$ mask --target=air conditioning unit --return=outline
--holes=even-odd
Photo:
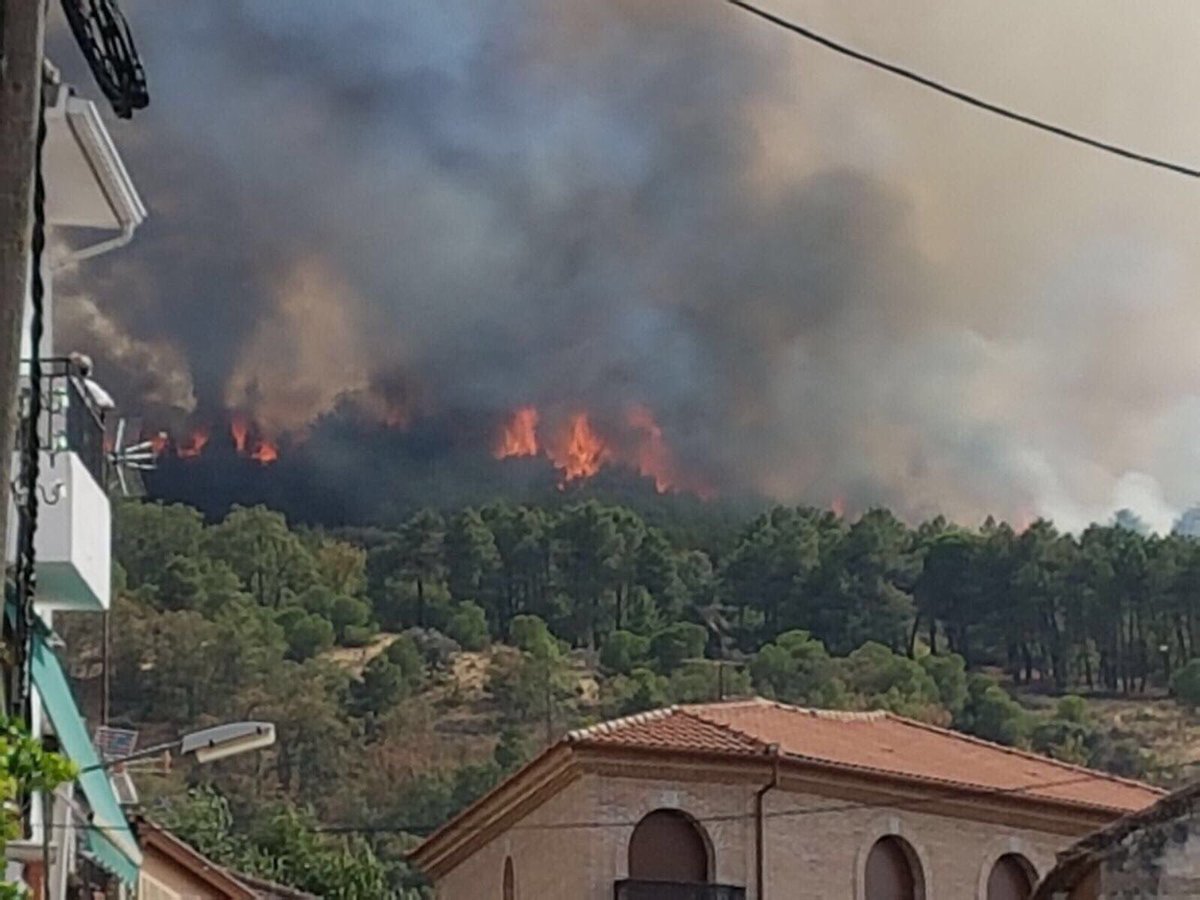
[[[129,772],[125,771],[118,771],[110,774],[110,781],[119,803],[124,807],[137,805],[139,801],[139,796],[133,780]]]

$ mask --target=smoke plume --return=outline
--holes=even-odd
[[[153,105],[134,122],[111,127],[153,215],[130,247],[86,266],[60,292],[61,333],[90,351],[128,409],[150,408],[173,428],[195,415],[248,414],[265,431],[303,438],[318,423],[349,417],[401,427],[435,419],[486,454],[512,411],[532,405],[550,425],[585,412],[603,424],[649,409],[678,466],[724,493],[756,492],[784,501],[890,505],[911,516],[1053,515],[1070,528],[1128,506],[1156,525],[1200,497],[1200,354],[1196,354],[1200,187],[999,122],[826,54],[714,0],[532,0],[305,3],[146,0],[126,4],[151,80]],[[1200,26],[1200,9],[1178,0],[1137,15],[1116,0],[912,2],[775,0],[776,11],[999,101],[1163,155],[1200,162],[1200,130],[1183,87],[1200,74],[1190,40]],[[336,471],[357,464],[354,442],[325,438],[323,464]]]

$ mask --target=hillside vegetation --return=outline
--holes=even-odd
[[[399,529],[318,530],[294,527],[266,508],[237,509],[212,526],[189,507],[123,503],[115,530],[119,570],[113,629],[112,716],[157,737],[228,719],[265,718],[278,724],[279,746],[260,756],[143,779],[152,813],[221,861],[333,898],[420,897],[424,889],[402,860],[413,843],[569,727],[672,703],[756,693],[796,703],[853,709],[880,708],[1122,773],[1172,780],[1182,776],[1191,714],[1163,697],[1171,685],[1187,703],[1200,701],[1200,542],[1185,537],[1149,538],[1122,527],[1097,527],[1073,538],[1040,521],[1019,534],[1002,523],[967,531],[937,519],[912,529],[880,509],[851,522],[815,509],[777,508],[735,526],[672,518],[653,525],[627,508],[592,501],[549,507],[498,504],[450,512],[419,511]],[[81,617],[63,626],[80,672],[96,654],[95,625]]]

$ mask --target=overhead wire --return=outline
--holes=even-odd
[[[993,797],[1018,796],[1033,791],[1092,781],[1105,774],[1089,773],[1070,777],[1003,788],[975,788],[964,786],[939,786],[938,794],[892,803],[855,801],[819,806],[798,806],[764,812],[764,818],[798,818],[864,809],[910,810],[933,804],[957,800],[975,800]],[[400,825],[338,825],[318,826],[314,829],[319,833],[351,834],[409,834],[420,836],[430,834],[441,825],[408,823]],[[510,828],[514,831],[530,831],[576,829],[625,828],[636,826],[640,819],[583,820],[547,823],[518,823]],[[753,812],[730,813],[692,816],[698,823],[711,824],[754,819],[758,815]],[[1200,765],[1200,759],[1158,768],[1157,772],[1176,771]]]
[[[855,49],[796,22],[788,20],[744,0],[725,0],[730,4],[800,37],[834,52],[987,112],[1070,141],[1132,161],[1193,178],[1200,178],[1200,169],[1144,153],[1081,133],[983,99],[907,68]]]
[[[853,801],[819,806],[798,806],[764,812],[764,818],[799,818],[865,809],[898,810],[911,810],[946,801],[1018,796],[1033,791],[1082,783],[1106,777],[1106,772],[1081,774],[1062,779],[1049,780],[1002,788],[974,788],[966,786],[940,786],[937,794],[906,801],[888,802]],[[379,825],[357,824],[316,825],[312,830],[316,833],[350,835],[374,835],[407,834],[420,837],[433,832],[442,824],[405,823]],[[627,828],[636,826],[642,819],[581,820],[547,823],[519,823],[508,829],[514,831],[530,831],[576,829]],[[713,824],[754,819],[757,814],[753,812],[729,813],[691,816],[700,824]],[[118,827],[82,823],[55,823],[52,828],[104,831],[125,829]],[[1177,772],[1200,765],[1200,759],[1155,768],[1157,772]]]

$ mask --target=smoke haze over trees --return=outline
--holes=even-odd
[[[155,103],[135,124],[113,128],[153,214],[132,246],[90,265],[59,291],[60,337],[95,354],[101,371],[128,410],[173,429],[241,409],[272,434],[303,432],[321,415],[401,424],[434,421],[438,434],[474,434],[483,453],[499,421],[519,404],[536,403],[550,421],[584,410],[611,420],[633,403],[651,407],[679,460],[727,494],[749,492],[788,502],[885,504],[910,521],[940,512],[974,522],[990,512],[1023,522],[1044,514],[1075,530],[1127,506],[1160,531],[1200,495],[1196,402],[1200,214],[1188,185],[991,121],[805,48],[716,2],[604,0],[333,4],[143,3],[128,8],[153,81]],[[1178,0],[1140,17],[1114,1],[955,3],[777,3],[778,11],[999,100],[1122,141],[1188,160],[1200,154],[1200,127],[1183,114],[1200,64],[1187,41],[1200,12]],[[329,471],[380,464],[379,447],[354,432],[321,448]]]

